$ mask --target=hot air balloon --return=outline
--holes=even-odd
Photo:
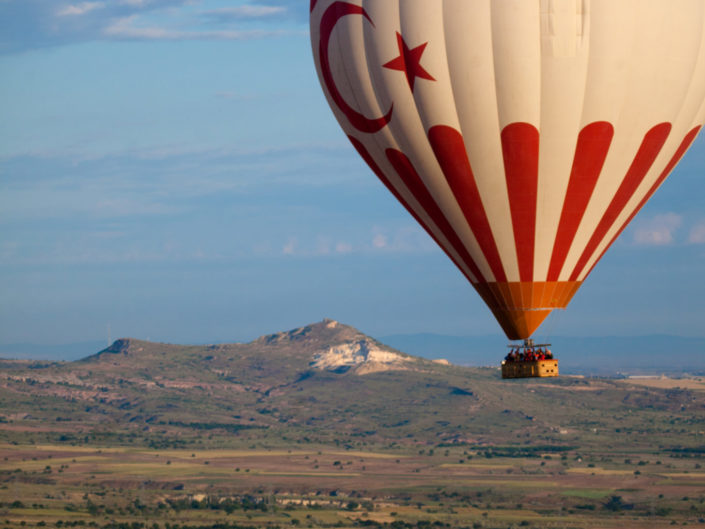
[[[310,0],[310,18],[313,55],[323,90],[332,110],[348,138],[379,179],[440,246],[479,293],[510,340],[528,340],[553,309],[565,308],[600,258],[665,179],[695,139],[705,119],[705,0]]]

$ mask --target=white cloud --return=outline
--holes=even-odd
[[[295,256],[308,258],[317,257],[359,255],[375,253],[399,254],[412,253],[425,253],[431,251],[439,251],[435,245],[423,231],[414,227],[410,229],[403,228],[395,230],[393,234],[389,235],[378,233],[371,240],[366,238],[360,233],[352,236],[354,240],[337,240],[329,235],[319,235],[315,238],[303,237],[289,237],[281,248],[281,255]]]
[[[123,40],[243,40],[263,38],[276,38],[282,35],[298,37],[307,35],[308,3],[301,0],[262,0],[262,5],[255,0],[245,5],[220,8],[225,3],[218,0],[0,0],[0,20],[12,21],[5,25],[0,43],[0,54],[16,53],[31,49],[59,46],[81,42],[116,39]],[[139,24],[131,17],[138,16],[150,17],[150,21]],[[246,28],[236,27],[238,23],[251,24]]]
[[[296,251],[297,241],[295,238],[290,238],[287,242],[282,249],[282,253],[285,255],[294,255]]]
[[[281,253],[286,256],[311,257],[322,257],[331,255],[331,249],[338,254],[345,255],[353,252],[353,247],[350,243],[344,242],[339,242],[333,245],[328,237],[318,237],[315,242],[310,241],[299,244],[298,238],[294,237],[290,237],[281,249]]]
[[[57,16],[77,16],[82,15],[88,13],[97,9],[101,9],[105,7],[105,2],[83,2],[81,3],[64,6],[57,11]]]
[[[137,14],[118,19],[103,29],[103,35],[112,38],[132,40],[248,40],[282,36],[291,33],[284,31],[275,31],[253,30],[242,31],[232,30],[213,30],[203,31],[199,30],[187,31],[172,29],[167,27],[151,26],[144,26],[137,24]]]
[[[326,255],[330,254],[330,244],[331,244],[330,240],[326,237],[319,236],[317,240],[315,252],[316,255]]]
[[[705,244],[705,220],[698,223],[691,228],[688,238],[688,243],[698,245]]]
[[[425,253],[431,251],[437,251],[437,246],[419,226],[411,224],[407,224],[391,229],[382,230],[379,226],[373,229],[372,246],[372,251],[379,251],[389,253]]]
[[[354,250],[353,249],[352,245],[346,242],[338,242],[336,245],[335,249],[337,253],[342,254],[346,254],[350,253]]]
[[[265,18],[268,17],[282,15],[287,12],[287,8],[283,7],[256,5],[245,5],[242,6],[223,8],[206,11],[205,14],[214,16],[223,19]]]
[[[378,234],[373,237],[373,239],[372,243],[375,248],[380,249],[387,247],[388,243],[387,237],[382,234]]]
[[[669,245],[675,242],[675,233],[682,224],[683,220],[682,216],[675,213],[665,213],[667,214],[657,215],[650,219],[641,223],[635,230],[633,240],[636,245],[659,246]]]

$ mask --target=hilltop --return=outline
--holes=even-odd
[[[429,365],[429,361],[407,355],[384,345],[351,327],[326,318],[321,322],[287,331],[264,336],[246,344],[241,343],[198,346],[185,346],[148,342],[132,339],[119,339],[109,347],[72,365],[90,365],[96,370],[115,374],[122,373],[130,379],[137,375],[166,383],[174,377],[181,379],[186,368],[189,377],[200,382],[222,380],[243,385],[268,383],[278,385],[289,383],[303,374],[301,369],[357,374],[415,368]]]
[[[409,445],[447,443],[490,444],[522,443],[563,446],[579,443],[667,444],[676,419],[697,424],[705,403],[702,383],[696,380],[657,387],[637,385],[633,381],[575,377],[534,380],[502,381],[497,368],[467,368],[405,354],[353,328],[330,319],[295,329],[263,336],[249,343],[218,344],[202,346],[157,343],[129,338],[117,340],[109,347],[79,361],[62,363],[2,361],[0,382],[1,418],[5,423],[0,440],[11,441],[41,440],[74,443],[98,442],[176,445],[308,442],[324,444],[339,443],[350,445],[393,443]],[[697,444],[697,433],[679,436],[679,445]]]

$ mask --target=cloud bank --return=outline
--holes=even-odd
[[[633,230],[632,241],[636,246],[657,246],[688,245],[705,245],[705,220],[685,216],[673,212],[669,212],[639,221]]]
[[[694,244],[699,245],[705,244],[705,220],[701,220],[701,221],[692,227],[689,234],[688,241],[690,244]]]
[[[680,228],[683,223],[683,217],[675,213],[667,213],[665,214],[657,215],[650,219],[642,222],[636,227],[633,239],[635,244],[639,245],[656,246],[672,245],[675,241],[675,233]]]
[[[84,42],[104,40],[238,40],[275,37],[287,33],[303,33],[307,15],[306,2],[296,1],[275,1],[259,3],[240,2],[233,6],[223,8],[213,0],[102,0],[73,2],[50,0],[0,0],[0,53],[17,53],[29,50]]]

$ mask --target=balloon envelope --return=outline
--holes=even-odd
[[[696,137],[705,119],[705,0],[312,0],[310,19],[314,59],[325,95],[344,132],[377,176],[449,256],[489,306],[510,340],[528,338],[554,308],[565,308],[596,263],[668,175]]]

